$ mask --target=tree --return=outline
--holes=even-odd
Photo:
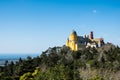
[[[80,77],[78,76],[79,74],[75,69],[74,71],[72,70],[71,69],[69,66],[59,65],[54,66],[56,67],[52,67],[48,69],[45,73],[41,71],[39,71],[38,75],[36,75],[35,79],[38,80],[74,80],[72,79],[76,80],[80,80]],[[74,74],[75,74],[75,75],[74,76]]]
[[[33,78],[32,73],[28,72],[24,74],[20,77],[20,80],[33,80]]]

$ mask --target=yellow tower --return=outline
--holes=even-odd
[[[71,48],[71,50],[76,51],[78,50],[78,46],[77,41],[78,39],[76,31],[73,31],[70,35],[68,41],[67,39],[66,46],[67,46]]]

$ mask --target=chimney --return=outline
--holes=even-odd
[[[93,35],[93,31],[91,31],[90,34],[90,39],[94,39]]]

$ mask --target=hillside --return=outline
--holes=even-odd
[[[3,80],[62,80],[60,79],[65,80],[116,80],[120,79],[120,48],[117,46],[112,45],[114,44],[107,43],[107,44],[99,48],[87,48],[83,50],[76,51],[72,51],[67,47],[65,46],[61,47],[57,47],[49,48],[41,54],[41,55],[34,58],[31,58],[29,55],[26,60],[22,60],[21,57],[18,62],[17,61],[15,65],[12,61],[9,65],[6,60],[6,62],[4,67],[0,67],[0,79]]]

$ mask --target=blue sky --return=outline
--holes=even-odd
[[[93,30],[95,38],[96,37],[103,37],[106,43],[107,42],[111,42],[116,45],[120,45],[120,1],[118,0],[0,0],[0,53],[40,53],[50,47],[59,46],[61,46],[65,44],[66,40],[73,29],[76,30],[78,35],[90,34],[88,33]]]

